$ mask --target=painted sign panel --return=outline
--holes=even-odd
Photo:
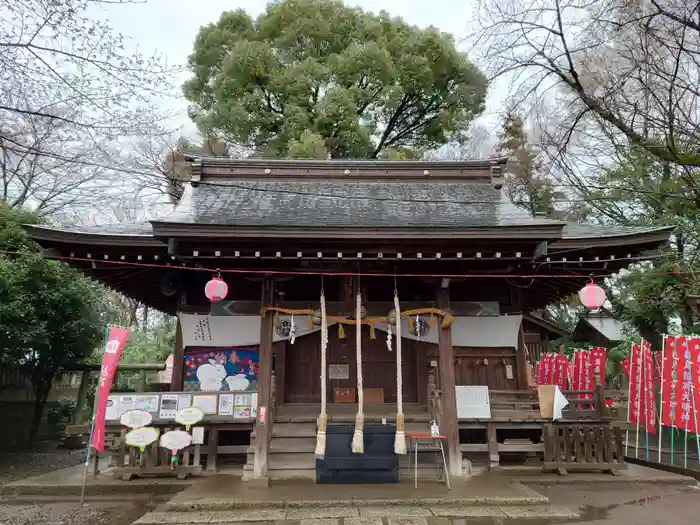
[[[183,385],[186,392],[243,392],[257,390],[259,359],[259,354],[257,350],[243,350],[242,349],[210,349],[188,352],[185,356]]]

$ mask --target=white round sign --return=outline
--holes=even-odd
[[[175,431],[170,431],[163,434],[160,439],[160,446],[171,451],[176,451],[184,449],[192,443],[192,436],[187,432],[180,430],[173,430]]]
[[[159,436],[159,431],[153,427],[143,426],[129,431],[125,436],[125,441],[128,446],[133,446],[143,450],[149,445],[157,441]]]
[[[175,417],[175,421],[180,424],[184,425],[188,430],[191,426],[196,424],[204,418],[204,414],[202,410],[198,408],[194,407],[189,407],[178,410]]]
[[[153,417],[151,413],[141,410],[130,410],[121,414],[120,421],[122,425],[133,429],[150,425],[153,419]]]

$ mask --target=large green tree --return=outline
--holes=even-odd
[[[63,263],[43,258],[38,248],[23,231],[21,224],[32,220],[32,216],[10,208],[0,202],[0,365],[20,370],[31,383],[35,400],[30,429],[30,444],[36,437],[44,407],[54,379],[64,366],[77,363],[89,356],[102,339],[105,324],[96,308],[101,290],[99,286],[83,277]]]
[[[185,96],[192,102],[190,113],[203,133],[219,134],[232,142],[255,149],[258,155],[303,157],[376,158],[389,148],[431,149],[463,136],[471,120],[483,110],[487,84],[485,76],[456,47],[452,37],[433,28],[419,29],[383,12],[378,15],[346,6],[340,0],[285,0],[272,2],[261,16],[254,21],[244,10],[225,12],[216,23],[203,27],[198,34],[189,63],[193,76],[184,86]]]

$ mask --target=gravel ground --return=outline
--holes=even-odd
[[[65,450],[57,449],[55,445],[47,444],[31,452],[0,452],[0,486],[10,482],[46,473],[51,471],[73,466],[85,461],[85,450]]]
[[[67,502],[36,505],[0,505],[0,524],[5,525],[129,525],[152,509],[151,505],[122,502],[101,503],[93,502],[79,511],[77,502]]]

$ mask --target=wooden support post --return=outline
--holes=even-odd
[[[139,377],[136,389],[136,392],[140,393],[145,392],[146,392],[147,382],[147,374],[148,374],[147,370],[141,370],[139,373]]]
[[[491,422],[487,424],[487,439],[488,443],[489,465],[489,470],[493,469],[498,467],[500,463],[500,458],[498,448],[497,436],[496,431],[496,425]]]
[[[267,480],[267,462],[270,436],[269,427],[272,423],[269,419],[271,412],[270,408],[271,394],[272,364],[272,349],[274,316],[272,312],[268,312],[263,315],[261,322],[260,344],[259,349],[259,374],[258,383],[259,387],[258,400],[258,417],[255,430],[255,454],[253,474],[253,480]],[[265,276],[262,286],[261,308],[274,303],[274,278],[270,276]]]
[[[183,378],[184,360],[185,348],[183,342],[182,329],[180,320],[178,315],[177,320],[176,328],[175,349],[173,358],[172,379],[171,377],[170,391],[181,391],[183,387]]]
[[[208,428],[208,446],[207,455],[206,470],[209,472],[216,472],[217,464],[219,433],[217,428],[214,424]]]
[[[284,403],[285,393],[285,382],[286,376],[285,372],[286,368],[286,344],[277,344],[275,350],[275,388],[276,394],[275,398],[277,407]]]
[[[521,323],[518,336],[518,346],[516,349],[516,362],[517,372],[516,377],[519,390],[527,390],[529,385],[528,374],[528,369],[527,350],[526,348],[524,331],[522,323]]]
[[[447,436],[448,468],[451,477],[462,477],[462,461],[459,437],[457,416],[455,374],[454,365],[454,352],[452,342],[452,326],[439,329],[439,367],[441,380],[442,398],[442,417],[440,423],[441,433]],[[438,292],[438,307],[445,311],[449,311],[449,290],[441,288]]]
[[[89,375],[90,371],[86,369],[81,372],[81,378],[76,401],[76,407],[72,417],[72,424],[75,425],[80,424],[83,422],[86,406],[87,394],[89,383]]]

